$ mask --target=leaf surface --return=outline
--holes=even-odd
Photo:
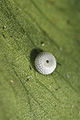
[[[55,0],[57,1],[51,0],[0,0],[0,119],[3,120],[79,120],[80,118],[80,61],[80,6],[80,0]],[[39,49],[45,51],[50,52],[56,57],[57,63],[57,67],[55,71],[50,75],[43,75],[37,72],[34,67],[34,62],[35,50]],[[41,44],[44,43],[44,46]]]

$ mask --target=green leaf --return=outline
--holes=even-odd
[[[3,120],[80,120],[80,1],[78,0],[13,0],[0,0],[0,119]],[[43,75],[37,72],[34,67],[34,59],[37,49],[45,51],[50,52],[56,57],[57,63],[57,67],[55,71],[50,75]],[[41,44],[44,43],[44,46]]]

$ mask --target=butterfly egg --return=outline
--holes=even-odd
[[[45,75],[50,74],[55,70],[56,66],[56,60],[54,56],[50,53],[46,52],[42,52],[39,54],[38,55],[35,59],[35,66],[38,72],[42,73],[43,74],[47,74]]]

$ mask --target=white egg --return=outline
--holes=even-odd
[[[35,66],[38,72],[42,73],[43,74],[47,74],[45,75],[50,74],[55,70],[56,66],[56,60],[54,56],[50,53],[46,52],[41,52],[35,59]]]

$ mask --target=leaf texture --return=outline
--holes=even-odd
[[[78,0],[39,0],[0,0],[0,120],[80,120],[80,63],[80,1]],[[57,63],[57,67],[55,71],[50,75],[43,75],[37,72],[34,67],[34,58],[36,53],[35,50],[40,50],[50,52],[56,57]],[[41,44],[44,43],[44,46]]]

